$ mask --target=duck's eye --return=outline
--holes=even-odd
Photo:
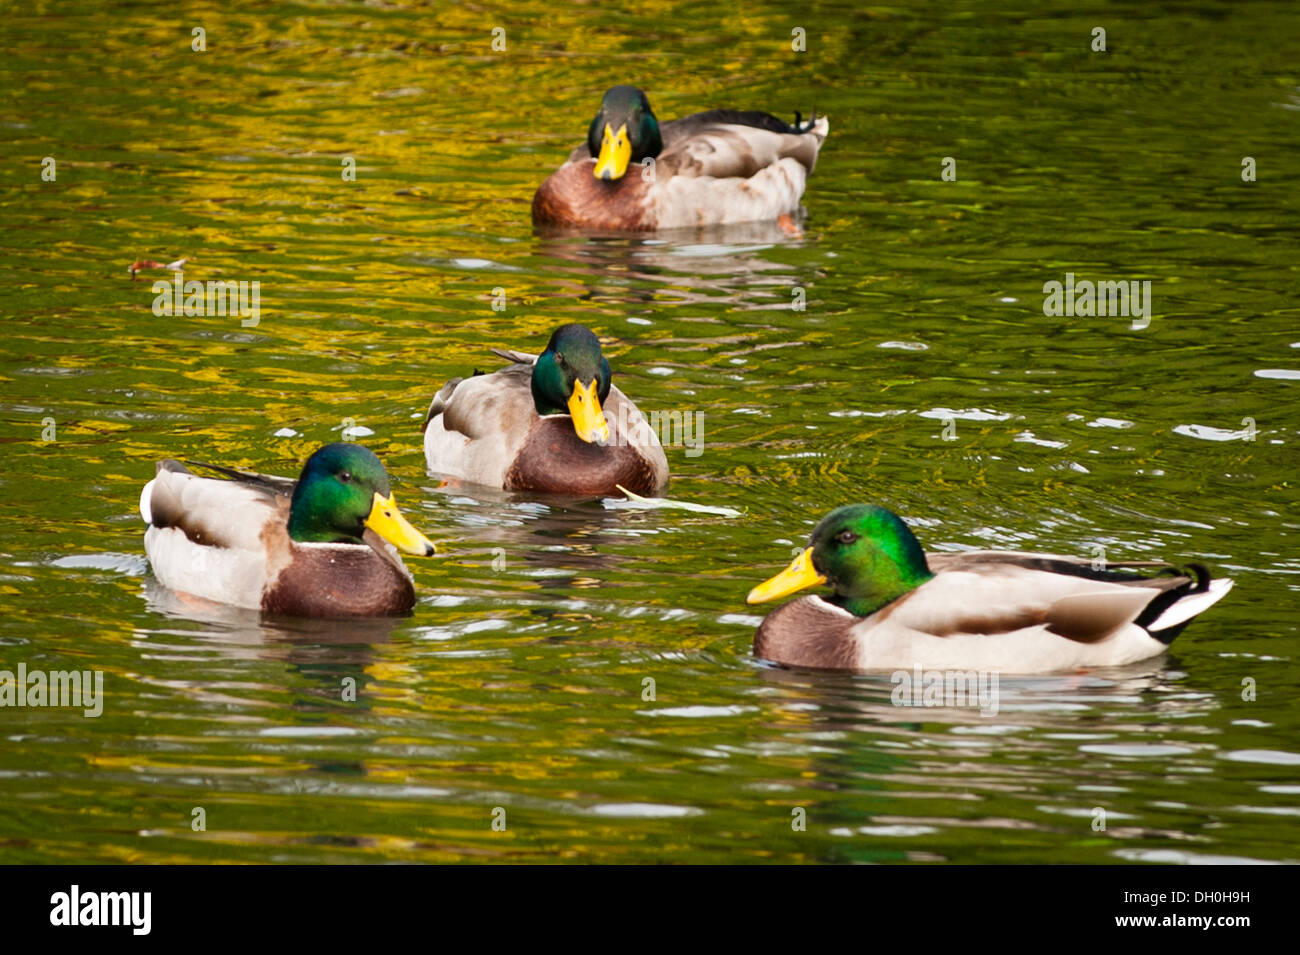
[[[855,542],[859,539],[858,535],[851,531],[846,530],[839,533],[836,538],[839,542],[847,545]]]
[[[350,472],[346,471],[341,471],[338,475],[339,480],[345,483],[351,482],[352,476]]]

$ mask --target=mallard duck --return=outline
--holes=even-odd
[[[491,349],[512,364],[501,370],[448,381],[432,400],[424,424],[424,446],[429,469],[436,474],[511,491],[536,491],[587,496],[617,495],[617,486],[646,495],[657,494],[668,483],[668,464],[661,444],[639,410],[611,381],[611,368],[594,333],[580,324],[567,324],[555,330],[541,355]]]
[[[784,571],[752,589],[746,601],[753,604],[780,598],[810,586],[829,584],[833,592],[829,599],[808,595],[779,607],[765,618],[754,637],[754,655],[781,664],[811,668],[861,670],[928,668],[1040,673],[1085,666],[1121,665],[1159,655],[1189,621],[1222,598],[1232,587],[1231,579],[1212,580],[1206,569],[1194,564],[1184,570],[1159,562],[1110,563],[1103,571],[1080,559],[1055,555],[989,551],[927,555],[904,522],[882,506],[855,505],[836,508],[815,527],[808,545]],[[1157,576],[1142,576],[1133,568],[1161,568]]]
[[[771,220],[796,211],[830,124],[825,116],[790,125],[765,112],[715,109],[659,125],[644,92],[632,85],[610,88],[589,128],[587,142],[573,150],[567,161],[538,188],[532,204],[534,223],[617,231],[641,231]]]
[[[320,448],[306,461],[298,480],[243,472],[221,466],[193,463],[231,479],[200,477],[175,460],[162,460],[140,496],[140,513],[147,525],[144,547],[156,578],[169,588],[220,603],[295,616],[331,617],[391,615],[408,612],[415,604],[413,579],[396,552],[427,556],[434,553],[434,544],[408,523],[397,509],[384,466],[371,451],[355,443],[335,443]]]

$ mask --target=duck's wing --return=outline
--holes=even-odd
[[[1094,579],[1124,581],[1136,579],[1130,571],[1142,570],[1179,571],[1177,566],[1164,561],[1104,561],[1067,555],[1013,552],[1009,551],[979,550],[958,552],[927,552],[926,559],[932,571],[937,572],[990,564],[1018,566],[1061,573],[1089,576]]]
[[[495,433],[508,432],[526,432],[536,415],[531,388],[531,365],[515,364],[490,374],[473,376],[448,383],[432,403],[426,425],[440,418],[442,427],[473,440],[481,439]]]
[[[1088,561],[1056,555],[974,552],[931,563],[935,576],[929,582],[873,615],[881,621],[892,620],[941,637],[957,634],[996,634],[1039,625],[1062,637],[1084,643],[1103,641],[1131,623],[1147,630],[1179,599],[1209,592],[1211,580],[1207,570],[1195,564],[1185,570],[1157,562],[1135,562],[1137,566],[1161,568],[1155,576],[1139,574],[1121,564],[1106,564],[1104,569]]]
[[[995,578],[1014,569],[1074,578],[1079,593],[1057,609],[1058,620],[1055,630],[1069,636],[1071,613],[1084,613],[1079,623],[1084,633],[1097,622],[1092,613],[1103,608],[1103,602],[1092,598],[1095,593],[1121,593],[1125,590],[1153,593],[1132,622],[1166,644],[1172,641],[1184,624],[1222,598],[1234,586],[1231,580],[1213,578],[1203,565],[1192,563],[1182,566],[1163,561],[1101,561],[1073,556],[990,551],[977,551],[957,554],[927,555],[932,571],[966,570]],[[1117,605],[1136,598],[1116,597],[1112,598]]]
[[[511,358],[513,364],[490,374],[473,376],[448,382],[434,398],[424,423],[424,444],[428,468],[435,473],[500,488],[506,471],[513,462],[538,417],[531,391],[531,362]]]
[[[159,461],[155,477],[145,486],[140,499],[141,515],[147,523],[144,545],[155,576],[166,587],[206,599],[248,608],[259,608],[266,583],[290,552],[287,525],[291,486],[266,476],[235,473],[239,480],[225,480],[198,476],[174,460]]]
[[[829,123],[825,117],[817,118],[804,125],[792,126],[766,113],[729,110],[711,110],[664,124],[660,131],[665,144],[656,162],[656,175],[747,179],[787,158],[795,160],[807,174],[813,172],[819,151],[829,131]]]
[[[862,658],[883,661],[880,665],[898,664],[905,660],[923,660],[922,665],[986,668],[1020,672],[1046,672],[1080,666],[1123,665],[1160,654],[1188,621],[1223,597],[1232,588],[1231,580],[1214,580],[1198,565],[1149,577],[1113,570],[1095,571],[1089,563],[1043,555],[985,554],[982,563],[969,554],[963,566],[941,570],[925,584],[860,622],[855,629]]]
[[[235,479],[223,480],[196,475],[179,462],[169,459],[158,462],[155,478],[146,485],[140,500],[141,516],[154,528],[178,529],[195,544],[237,550],[265,550],[267,546],[266,528],[286,525],[293,480],[268,475],[250,474],[219,466],[205,465],[219,472],[229,474]]]
[[[829,128],[825,116],[817,119],[808,133],[778,132],[764,126],[719,122],[734,115],[723,110],[679,121],[686,124],[659,156],[650,177],[648,169],[636,174],[648,180],[636,185],[645,191],[637,206],[643,214],[636,221],[644,228],[671,229],[771,220],[797,211],[819,150]]]
[[[452,400],[464,378],[456,378],[448,381],[434,396],[421,427],[421,432],[426,432],[431,420],[447,411],[451,406]],[[521,365],[529,368],[536,363],[537,355],[513,350],[492,348],[491,352],[515,365]],[[468,397],[470,391],[475,389],[460,392],[462,404],[467,405],[472,404],[472,399]],[[489,377],[476,372],[474,378]],[[493,382],[494,387],[499,383]]]

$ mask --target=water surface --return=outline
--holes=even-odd
[[[0,411],[7,458],[0,479],[0,666],[104,671],[107,698],[100,718],[58,708],[0,711],[0,860],[11,862],[739,861],[1172,862],[1300,860],[1296,469],[1300,424],[1300,324],[1296,307],[1300,14],[1289,4],[1029,5],[957,3],[934,9],[756,2],[737,14],[672,3],[541,4],[500,6],[295,3],[23,6],[0,20],[0,264],[7,335],[0,349]],[[747,589],[776,570],[830,507],[866,499],[897,510],[931,549],[991,547],[1204,561],[1238,586],[1159,659],[1121,670],[1002,680],[999,711],[891,706],[889,676],[790,673],[753,661]],[[144,562],[137,499],[158,458],[204,459],[287,474],[346,427],[366,429],[409,516],[441,545],[437,559],[411,559],[421,600],[410,618],[359,624],[277,620],[200,604],[157,587]],[[534,350],[564,321],[583,321],[604,336],[619,384],[642,408],[704,416],[704,453],[670,448],[671,497],[736,510],[736,517],[445,488],[424,472],[418,424],[446,378],[493,366],[492,345]],[[806,197],[802,238],[765,225],[633,238],[535,234],[528,219],[532,190],[581,137],[605,87],[639,82],[663,118],[717,105],[829,114],[832,130]],[[154,316],[151,273],[126,274],[133,260],[184,258],[186,278],[261,281],[261,319]],[[1043,284],[1066,276],[1152,282],[1153,318],[1044,316]],[[1107,53],[1089,50],[1097,25],[1108,29]],[[807,53],[790,51],[792,28],[807,30]],[[507,50],[492,51],[492,27],[506,28]],[[192,27],[205,28],[207,51],[191,50]]]

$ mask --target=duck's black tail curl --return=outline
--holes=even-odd
[[[790,132],[796,134],[805,134],[813,130],[816,124],[818,116],[815,106],[811,116],[807,123],[803,123],[801,111],[795,110],[795,122],[789,129]]]
[[[1197,563],[1189,563],[1181,567],[1172,567],[1162,570],[1160,575],[1171,574],[1178,576],[1194,576],[1195,580],[1162,593],[1148,604],[1134,622],[1138,625],[1147,628],[1156,621],[1170,607],[1179,600],[1189,595],[1207,592],[1212,578],[1210,571],[1204,565]],[[1168,645],[1190,623],[1190,619],[1172,627],[1157,631],[1149,631],[1152,637]]]

